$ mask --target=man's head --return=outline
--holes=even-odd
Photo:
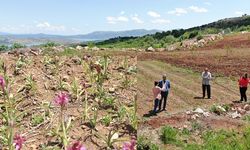
[[[206,69],[203,71],[208,72],[208,68],[204,68]]]
[[[246,72],[243,77],[246,78],[248,78],[248,74]]]
[[[163,74],[162,79],[165,81],[167,77],[166,74]]]

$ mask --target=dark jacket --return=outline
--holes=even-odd
[[[167,85],[166,90],[168,91],[166,91],[167,93],[170,89],[170,81],[168,80],[164,81],[167,82],[166,87]],[[162,88],[163,88],[164,83],[162,79],[160,82],[159,80],[159,87]]]

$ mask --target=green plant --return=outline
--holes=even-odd
[[[17,101],[15,96],[11,93],[10,92],[9,88],[12,84],[13,83],[7,75],[7,71],[6,67],[3,62],[3,64],[2,68],[4,68],[4,77],[0,76],[0,83],[2,98],[4,100],[2,108],[4,108],[4,111],[1,111],[0,114],[1,119],[4,124],[3,126],[5,127],[1,128],[5,134],[1,134],[0,138],[2,142],[7,144],[9,150],[14,150],[15,147],[14,142],[14,128],[16,127],[16,123],[20,115],[18,115],[19,113],[17,106],[19,105],[19,101]],[[19,138],[24,138],[21,136],[19,136]],[[23,143],[23,142],[19,144],[21,144],[20,147]]]
[[[156,144],[154,144],[150,141],[152,140],[147,140],[145,137],[141,136],[139,136],[137,140],[137,150],[160,150],[159,146]]]
[[[114,107],[115,103],[115,98],[113,97],[104,97],[102,101],[102,106],[105,107]]]
[[[35,81],[33,77],[33,75],[27,75],[25,79],[25,85],[24,86],[25,90],[29,91],[34,92],[37,90],[37,86]]]
[[[110,130],[107,136],[103,136],[100,134],[95,133],[96,137],[100,138],[99,139],[103,140],[103,141],[105,144],[107,149],[110,150],[110,149],[114,149],[113,145],[118,142],[123,141],[125,141],[125,139],[121,139],[121,137],[119,140],[119,134],[115,131]]]
[[[94,129],[95,129],[98,121],[97,118],[98,120],[98,109],[97,108],[93,108],[93,115],[90,119],[89,117],[89,123],[91,128]]]
[[[111,116],[109,115],[104,116],[101,120],[101,123],[105,125],[105,126],[109,126],[112,120]]]
[[[243,117],[243,120],[250,122],[250,115],[247,115]]]
[[[44,123],[44,117],[41,115],[32,115],[31,124],[32,126],[36,126],[42,123],[43,121]]]
[[[25,48],[26,46],[19,43],[15,43],[11,46],[11,50],[12,49]]]
[[[5,51],[9,50],[9,47],[5,45],[0,45],[0,51]]]
[[[89,110],[92,108],[88,106],[88,95],[86,91],[85,96],[84,106],[83,104],[84,107],[83,116],[83,121],[87,121],[85,120],[89,119]]]
[[[127,114],[130,124],[134,129],[135,130],[137,130],[138,123],[137,110],[137,95],[135,95],[133,103],[133,106],[131,107],[124,106],[126,110]]]
[[[195,121],[191,123],[192,129],[193,131],[200,130],[201,130],[202,127],[201,124]]]
[[[122,122],[126,116],[126,107],[124,106],[120,106],[117,113],[118,118],[119,122]]]
[[[20,74],[20,72],[23,66],[24,67],[26,64],[26,62],[23,56],[20,56],[17,61],[15,65],[14,75],[15,74],[16,75]]]
[[[177,139],[176,139],[178,131],[172,127],[168,126],[166,126],[162,128],[161,131],[161,140],[162,140],[164,144],[170,144],[177,141]]]
[[[81,87],[76,78],[75,77],[70,87],[71,89],[71,95],[72,95],[74,99],[76,99],[77,102],[80,98],[80,97],[84,92],[83,88]]]
[[[223,108],[227,111],[229,111],[231,107],[230,106],[229,104],[223,104],[222,107]]]
[[[63,80],[61,76],[59,76],[58,85],[57,84],[57,89],[62,91],[67,89],[66,86],[69,85],[65,82]]]

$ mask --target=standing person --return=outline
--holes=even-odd
[[[248,78],[248,74],[246,73],[245,72],[244,76],[239,79],[239,86],[241,98],[240,101],[242,102],[244,99],[246,103],[247,101],[247,97],[246,93],[249,82],[250,84],[250,79]]]
[[[159,102],[159,112],[161,109],[162,101],[163,100],[164,100],[163,103],[163,109],[161,110],[165,111],[166,111],[167,98],[169,93],[170,87],[170,81],[165,79],[167,78],[166,74],[164,74],[162,78],[164,79],[159,82],[159,86],[161,89],[161,98]]]
[[[153,114],[156,114],[157,112],[157,108],[159,104],[159,102],[161,98],[161,89],[158,85],[159,83],[160,82],[156,81],[154,82],[154,86],[152,90],[154,98],[154,105]]]
[[[202,85],[203,99],[205,98],[205,93],[207,90],[207,95],[208,99],[211,99],[211,91],[210,80],[212,79],[212,75],[211,74],[208,70],[208,68],[205,68],[204,72],[202,72]]]

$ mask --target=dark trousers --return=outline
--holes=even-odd
[[[156,98],[154,101],[154,108],[153,112],[156,113],[157,112],[157,108],[159,104],[159,99]]]
[[[168,92],[161,92],[161,100],[159,102],[159,110],[161,110],[162,102],[163,100],[163,111],[164,109],[165,111],[167,102]]]
[[[247,101],[247,94],[246,96],[247,87],[240,87],[240,93],[241,97],[240,101],[244,101],[243,100]]]
[[[203,94],[203,98],[205,98],[205,93],[207,90],[207,94],[208,98],[211,98],[211,86],[209,85],[204,85],[203,83],[202,88]]]

